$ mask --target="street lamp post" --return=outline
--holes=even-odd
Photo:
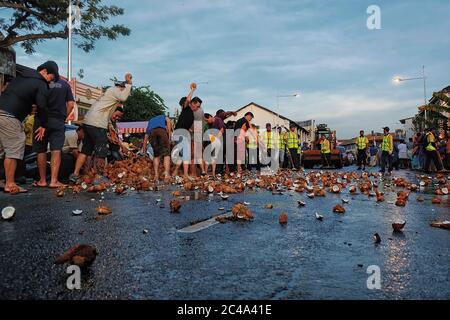
[[[282,98],[296,98],[300,97],[300,93],[296,93],[292,94],[286,95],[281,95],[277,94],[276,99],[277,97],[277,114],[279,122],[281,122],[280,119],[280,114],[279,99]]]
[[[424,106],[428,105],[427,104],[427,99],[426,80],[427,78],[425,74],[425,66],[423,66],[422,69],[422,77],[406,78],[398,77],[398,76],[393,78],[394,82],[398,83],[406,81],[419,80],[423,80],[424,92]],[[425,122],[427,121],[427,111],[426,109],[424,110]]]

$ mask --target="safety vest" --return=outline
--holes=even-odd
[[[388,135],[384,135],[382,145],[382,151],[388,152],[392,152],[393,150],[393,140],[391,135],[389,133]]]
[[[368,140],[368,138],[366,137],[358,137],[357,140],[357,146],[358,150],[363,150],[367,148]]]
[[[258,134],[256,130],[249,130],[248,133],[248,137],[249,139],[247,144],[247,148],[252,149],[257,149],[258,144],[257,143],[257,136]]]
[[[325,154],[331,153],[330,142],[328,139],[324,139],[320,144],[321,144],[321,151],[324,155]]]
[[[427,134],[427,140],[428,144],[426,148],[427,151],[434,151],[438,150],[434,147],[433,142],[434,144],[436,140],[434,134],[430,132],[430,133]]]
[[[278,133],[276,143],[277,141],[277,148],[280,150],[284,150],[285,148],[285,141],[284,134],[282,133]]]
[[[268,132],[266,131],[264,135],[264,143],[267,149],[273,149],[273,132]]]
[[[295,132],[289,131],[287,134],[287,148],[290,149],[297,149],[299,148],[298,143],[298,135],[296,131]]]

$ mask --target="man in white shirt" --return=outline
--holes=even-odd
[[[114,87],[107,89],[103,96],[95,103],[91,107],[87,113],[83,122],[85,137],[83,140],[83,147],[80,154],[77,159],[74,172],[70,177],[71,182],[76,183],[79,177],[80,171],[88,156],[94,155],[95,159],[94,164],[96,168],[102,170],[105,163],[105,159],[108,155],[108,127],[110,116],[115,110],[118,103],[125,102],[130,94],[132,85],[132,74],[125,74],[125,81],[121,83],[116,83]]]

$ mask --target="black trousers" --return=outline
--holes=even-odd
[[[290,163],[289,159],[289,155],[286,155],[286,161],[288,161],[286,168],[290,167],[292,164],[293,168],[298,169],[300,168],[300,156],[298,153],[298,149],[289,149],[290,156],[292,160],[292,163]]]
[[[76,159],[75,158],[72,154],[66,153],[62,153],[61,160],[61,164],[59,172],[59,176],[58,178],[60,181],[67,182],[69,178],[69,177],[73,172],[75,168]]]
[[[440,171],[443,169],[440,162],[438,157],[439,157],[438,151],[431,151],[425,150],[426,159],[425,166],[425,171],[428,172],[430,171],[430,165],[432,160],[437,170]]]
[[[382,151],[381,158],[381,171],[384,172],[385,172],[386,166],[388,166],[388,172],[392,172],[393,170],[393,165],[392,156],[386,151]]]
[[[321,153],[322,159],[322,166],[331,166],[331,153]]]
[[[364,166],[364,168],[367,164],[367,156],[366,149],[358,150],[357,163],[358,167]]]

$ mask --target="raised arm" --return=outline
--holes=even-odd
[[[184,107],[187,107],[192,100],[193,99],[193,95],[195,91],[197,88],[197,84],[195,83],[191,83],[190,87],[190,91],[187,96],[187,99],[186,99]]]

